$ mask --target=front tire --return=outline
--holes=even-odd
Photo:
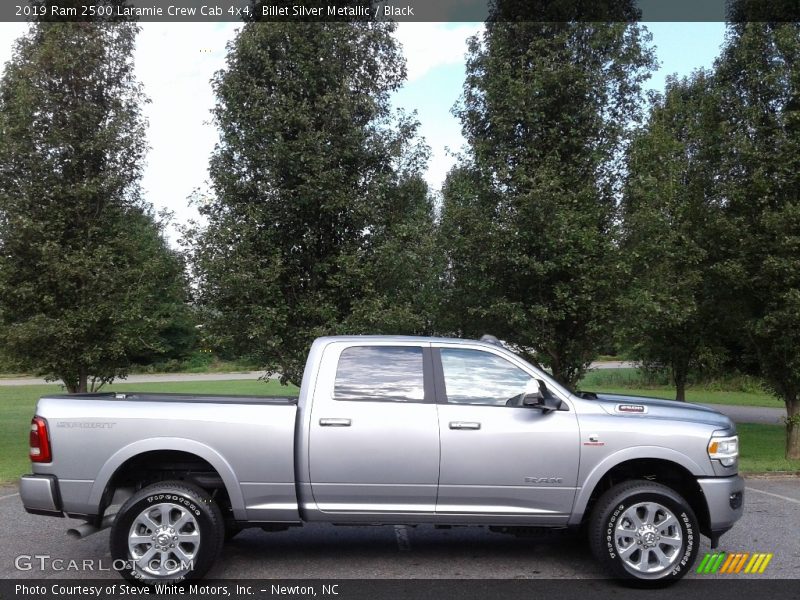
[[[121,508],[111,529],[110,548],[115,567],[126,579],[140,583],[175,582],[203,577],[220,553],[225,537],[224,521],[220,509],[207,493],[197,486],[180,481],[167,481],[148,486],[130,497]]]
[[[691,569],[696,558],[699,542],[699,530],[696,516],[684,498],[667,486],[649,481],[635,480],[614,486],[599,499],[591,514],[589,523],[590,543],[595,556],[613,576],[638,587],[663,587],[680,579]]]

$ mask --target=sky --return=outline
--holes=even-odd
[[[151,101],[143,110],[148,122],[148,141],[150,148],[142,182],[145,197],[157,210],[166,209],[174,213],[175,225],[198,217],[188,200],[193,191],[208,192],[207,160],[218,138],[210,116],[214,98],[209,82],[215,72],[224,67],[226,45],[240,25],[231,23],[142,23],[135,58],[137,75]],[[453,154],[463,146],[460,125],[450,111],[461,94],[467,38],[481,30],[481,24],[459,23],[400,23],[395,34],[401,44],[407,60],[408,81],[392,100],[395,107],[417,112],[421,134],[432,151],[425,178],[433,191],[439,190],[447,172],[455,161]],[[711,66],[724,40],[724,23],[663,23],[644,23],[652,35],[660,67],[649,82],[650,89],[663,90],[666,75],[676,73],[683,77],[698,68]],[[11,57],[13,42],[25,29],[26,24],[0,22],[0,66]],[[173,228],[168,236],[174,244],[178,237]]]

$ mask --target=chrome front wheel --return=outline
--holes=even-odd
[[[593,553],[612,575],[637,587],[655,587],[667,585],[679,579],[689,572],[696,558],[699,545],[699,525],[691,506],[677,491],[663,484],[644,480],[631,480],[612,487],[597,500],[590,517],[589,532]]]
[[[624,563],[635,571],[645,574],[655,574],[671,568],[679,558],[683,540],[681,528],[675,515],[667,507],[655,502],[641,502],[627,508],[618,519],[614,535],[616,549]]]

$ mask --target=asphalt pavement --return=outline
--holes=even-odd
[[[787,414],[785,407],[777,408],[745,406],[710,404],[704,405],[705,406],[729,416],[735,423],[757,423],[777,425],[783,425]]]
[[[535,578],[581,579],[606,577],[593,558],[583,536],[557,533],[525,539],[493,533],[482,527],[436,529],[431,526],[340,527],[318,523],[271,534],[256,529],[244,531],[225,546],[222,557],[207,577],[242,579],[255,578],[306,579],[312,578],[423,579],[452,578],[520,579]],[[72,540],[64,532],[77,521],[25,514],[14,486],[0,487],[0,520],[3,530],[0,552],[0,578],[46,579],[117,578],[111,567],[107,530],[80,540]],[[748,478],[744,517],[722,538],[719,551],[775,554],[764,574],[751,576],[761,578],[796,578],[800,572],[800,546],[796,532],[800,530],[800,478]],[[699,559],[710,550],[707,538],[702,538]],[[690,578],[724,577],[691,573]]]

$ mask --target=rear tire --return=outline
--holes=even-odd
[[[220,510],[211,497],[199,487],[180,481],[168,481],[150,485],[130,497],[121,508],[111,529],[110,548],[115,567],[125,579],[141,583],[174,582],[200,578],[207,572],[221,552],[225,536],[224,521]]]
[[[634,480],[614,486],[600,498],[591,513],[589,524],[589,534],[592,551],[601,564],[614,576],[635,587],[662,587],[678,581],[691,569],[696,559],[699,542],[699,530],[696,516],[685,499],[672,489],[664,485],[644,480]]]

